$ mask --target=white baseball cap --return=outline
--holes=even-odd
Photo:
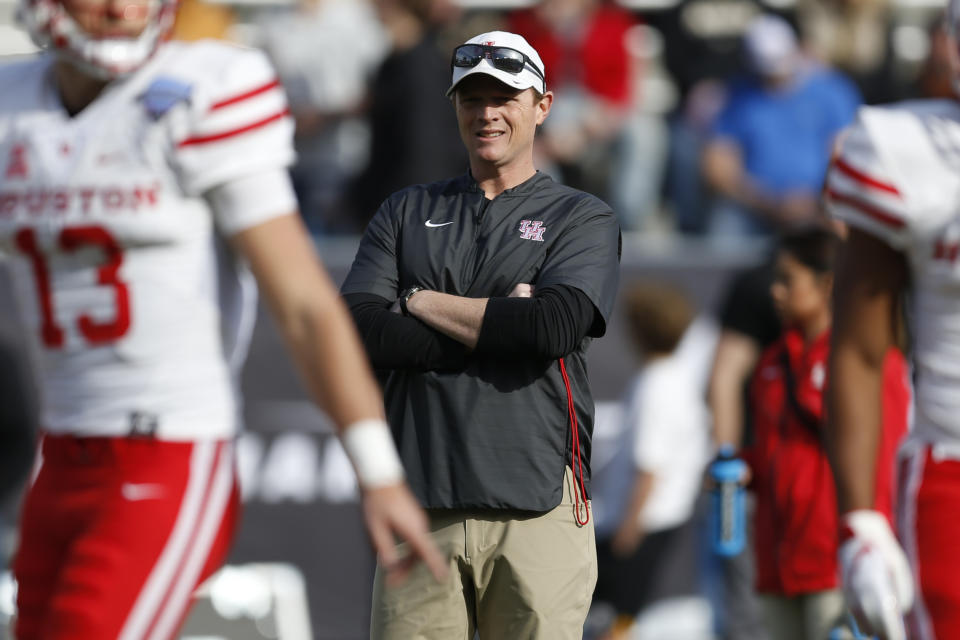
[[[800,54],[796,36],[788,23],[781,18],[767,13],[756,18],[749,24],[744,37],[745,50],[750,66],[758,73],[764,76],[775,76],[788,75],[796,71]]]
[[[502,31],[494,31],[478,35],[466,41],[463,45],[479,45],[487,47],[504,47],[518,52],[524,56],[526,61],[521,71],[517,73],[495,67],[495,61],[490,53],[480,58],[476,65],[470,67],[452,66],[452,83],[445,95],[450,96],[461,81],[468,76],[479,73],[490,75],[510,87],[520,90],[533,88],[542,93],[546,93],[545,70],[542,60],[534,48],[520,35]]]

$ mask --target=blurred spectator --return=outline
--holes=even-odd
[[[544,123],[538,151],[543,165],[554,164],[553,170],[564,183],[594,194],[611,203],[624,229],[638,229],[659,195],[659,183],[653,195],[647,179],[660,175],[665,155],[643,138],[650,129],[636,111],[634,79],[636,58],[630,54],[629,37],[636,20],[628,11],[608,0],[542,0],[536,6],[509,14],[507,29],[522,35],[542,54],[548,87],[558,97],[549,119]],[[656,156],[652,160],[642,154],[651,152]]]
[[[796,7],[800,30],[804,35],[804,49],[822,63],[838,69],[849,76],[856,82],[868,103],[886,102],[897,99],[896,86],[892,76],[892,51],[890,45],[890,0],[798,0]]]
[[[752,443],[752,422],[748,397],[749,382],[761,353],[779,337],[781,329],[770,292],[774,273],[772,261],[766,260],[761,264],[736,274],[723,300],[719,315],[720,331],[708,386],[708,400],[713,422],[713,438],[717,445],[732,445],[736,451]],[[754,590],[755,572],[752,544],[752,531],[748,531],[748,542],[745,552],[729,558],[717,556],[711,557],[711,594],[715,600],[716,624],[721,637],[731,640],[764,640],[766,636]],[[747,523],[752,523],[754,507],[752,496],[747,497]]]
[[[771,291],[785,329],[779,340],[762,354],[752,381],[751,402],[755,423],[756,442],[745,454],[753,474],[753,487],[757,498],[755,547],[757,570],[757,585],[768,630],[773,640],[826,640],[844,616],[843,593],[838,589],[837,542],[838,519],[834,484],[823,443],[824,391],[830,338],[833,271],[840,240],[831,230],[812,228],[784,235],[776,257],[776,276]],[[894,462],[897,446],[907,427],[909,396],[906,363],[899,351],[892,347],[885,358],[883,436],[878,451],[878,474],[875,489],[875,507],[890,519],[893,510]]]
[[[667,116],[676,106],[678,93],[676,85],[666,70],[664,57],[665,47],[663,35],[654,27],[644,24],[636,24],[627,31],[626,42],[632,61],[632,104],[624,130],[615,149],[617,161],[612,164],[608,180],[611,199],[625,229],[629,231],[655,231],[671,221],[664,218],[663,196],[670,142],[670,134]]]
[[[683,234],[700,235],[706,232],[709,199],[700,167],[703,148],[710,135],[715,120],[725,103],[727,94],[725,85],[718,80],[706,79],[695,85],[687,95],[686,101],[670,122],[669,149],[665,181],[666,196],[672,208],[675,220],[675,228]]]
[[[713,420],[714,439],[717,445],[730,445],[738,450],[748,438],[750,421],[749,408],[745,405],[748,383],[761,352],[778,339],[781,327],[770,292],[774,277],[773,263],[766,259],[762,264],[747,269],[735,275],[720,309],[719,319],[721,328],[708,389],[708,398]]]
[[[956,99],[956,93],[954,87],[954,72],[951,67],[952,43],[947,29],[947,25],[944,15],[939,15],[929,28],[930,48],[927,56],[919,73],[916,92],[918,97]]]
[[[183,0],[178,5],[176,19],[171,34],[171,39],[185,41],[194,41],[208,38],[230,40],[230,31],[236,21],[234,9],[229,5],[222,3],[213,3],[202,0]]]
[[[392,49],[382,63],[373,82],[369,122],[371,130],[371,150],[369,164],[351,187],[348,208],[352,217],[342,225],[352,232],[361,232],[382,202],[392,193],[408,186],[440,180],[467,167],[467,157],[459,137],[454,110],[445,94],[449,85],[451,48],[442,47],[440,31],[458,17],[458,11],[449,0],[375,0],[376,9],[392,44]]]
[[[859,102],[856,88],[840,74],[811,65],[803,59],[794,32],[784,20],[769,14],[754,19],[743,40],[751,75],[730,83],[728,99],[714,126],[713,136],[703,153],[704,178],[720,197],[711,210],[707,228],[716,237],[739,237],[763,235],[789,224],[812,219],[816,214],[818,196],[828,164],[830,149],[836,134],[852,120]]]
[[[759,0],[725,0],[722,4],[711,0],[680,0],[670,7],[650,14],[648,18],[650,24],[663,33],[665,41],[665,60],[668,71],[677,85],[684,103],[692,90],[704,81],[724,81],[742,70],[742,38],[752,20],[765,9]]]
[[[336,206],[348,182],[366,165],[369,132],[362,116],[371,76],[387,51],[387,37],[368,0],[299,0],[296,4],[270,10],[258,21],[261,26],[259,42],[274,62],[289,99],[290,107],[296,123],[295,145],[299,160],[291,172],[303,217],[313,232],[334,232],[340,223]]]
[[[667,203],[675,221],[675,228],[684,234],[699,235],[706,232],[707,214],[709,199],[700,170],[700,158],[714,122],[726,99],[725,81],[741,71],[743,58],[741,49],[742,37],[750,22],[763,9],[757,0],[728,0],[718,3],[708,0],[681,0],[672,7],[650,15],[649,22],[663,33],[665,45],[665,63],[680,93],[680,107],[670,119],[669,148],[664,187]]]
[[[707,413],[703,394],[708,363],[706,354],[712,353],[717,331],[710,321],[693,319],[693,309],[684,295],[664,285],[635,285],[626,297],[626,313],[633,341],[644,364],[630,387],[624,414],[619,462],[609,465],[607,477],[594,483],[598,505],[602,502],[604,512],[597,511],[598,582],[594,595],[595,603],[611,603],[620,617],[613,635],[629,627],[638,613],[657,600],[697,594],[699,583],[697,528],[693,517],[709,446]]]

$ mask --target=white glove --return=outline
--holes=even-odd
[[[906,557],[883,515],[874,510],[858,510],[846,513],[842,519],[842,542],[839,553],[844,593],[849,607],[865,633],[875,635],[884,640],[906,640],[906,634],[902,617],[912,606],[914,597],[913,577]]]

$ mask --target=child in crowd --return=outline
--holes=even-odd
[[[716,339],[716,326],[705,319],[695,319],[694,309],[687,298],[675,288],[665,284],[634,284],[625,295],[625,317],[642,365],[630,388],[624,408],[619,454],[624,460],[606,475],[616,475],[617,479],[597,477],[598,499],[603,492],[608,513],[603,513],[597,500],[598,580],[593,601],[611,604],[618,619],[607,639],[625,638],[636,617],[655,602],[697,595],[699,585],[696,504],[701,489],[703,469],[709,456],[709,421],[705,401],[706,377]],[[602,490],[614,484],[617,490]]]

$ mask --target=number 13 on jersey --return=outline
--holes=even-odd
[[[123,252],[120,246],[105,228],[94,225],[63,228],[58,234],[56,240],[60,249],[65,252],[73,252],[82,248],[91,247],[100,249],[105,257],[97,272],[97,284],[113,288],[115,297],[115,316],[109,320],[95,320],[87,313],[80,313],[76,319],[76,324],[80,334],[91,345],[105,344],[121,338],[130,328],[129,287],[117,276],[123,261]],[[49,348],[61,348],[65,341],[65,331],[55,317],[50,274],[46,257],[39,247],[36,232],[31,228],[23,228],[15,234],[15,245],[31,262],[36,287],[41,321],[41,336],[44,344]]]

